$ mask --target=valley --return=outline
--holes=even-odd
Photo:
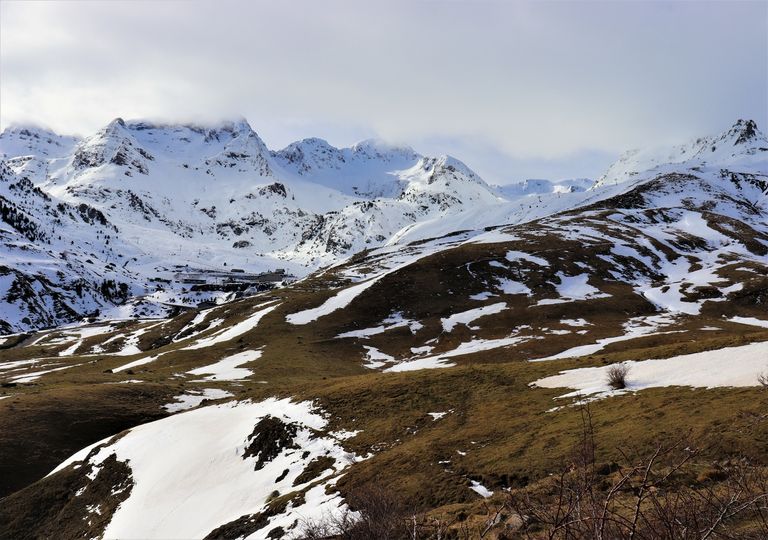
[[[371,141],[340,150],[314,138],[271,152],[244,120],[212,128],[158,125],[117,119],[92,137],[78,140],[24,127],[0,135],[0,201],[3,205],[0,371],[0,538],[321,538],[390,503],[392,522],[409,519],[416,538],[547,538],[554,531],[562,481],[589,469],[595,492],[618,494],[617,516],[631,521],[633,504],[645,512],[638,537],[653,539],[665,522],[658,507],[708,492],[699,512],[702,530],[738,530],[748,539],[766,534],[764,501],[750,497],[768,467],[768,243],[768,140],[752,121],[739,120],[724,132],[660,152],[628,152],[593,184],[580,180],[494,187],[453,157],[423,157],[414,151]],[[640,498],[654,464],[661,469],[657,499]],[[608,370],[625,365],[621,386],[611,384]],[[635,478],[652,455],[645,481]]]

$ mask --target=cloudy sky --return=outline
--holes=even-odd
[[[529,178],[595,177],[626,148],[670,143],[726,129],[736,118],[752,117],[762,126],[768,124],[768,2],[724,1],[507,2],[483,0],[342,2],[336,1],[74,1],[38,2],[0,0],[0,127],[23,122],[41,123],[61,132],[89,134],[116,117],[200,122],[244,115],[271,148],[279,148],[296,139],[317,135],[340,147],[371,136],[409,144],[423,153],[449,153],[463,160],[491,182],[504,183]]]

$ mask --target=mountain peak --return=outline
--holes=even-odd
[[[56,136],[57,134],[52,130],[50,128],[32,123],[15,123],[6,127],[2,132],[0,136],[10,136],[14,135],[27,136]]]
[[[232,133],[236,136],[240,134],[249,134],[254,132],[251,126],[247,120],[243,116],[233,120],[228,120],[223,122],[220,129],[224,131],[228,131]]]
[[[434,158],[422,158],[422,165],[425,170],[432,170],[434,175],[435,172],[439,173],[443,172],[458,173],[467,179],[474,182],[486,184],[476,173],[460,160],[447,154],[444,154]]]
[[[0,133],[0,156],[4,156],[9,158],[26,155],[38,155],[48,157],[55,157],[66,154],[78,141],[79,137],[59,135],[47,127],[28,123],[26,124],[12,124]]]
[[[758,128],[754,120],[739,119],[729,128],[719,134],[698,138],[688,143],[672,147],[638,149],[625,152],[601,177],[596,183],[595,187],[623,182],[632,179],[638,180],[671,168],[678,170],[694,170],[706,167],[732,170],[736,169],[753,170],[758,162],[764,161],[768,140]]]
[[[355,154],[364,155],[371,157],[379,157],[389,155],[400,155],[415,156],[416,152],[410,147],[406,145],[397,145],[389,143],[381,139],[375,138],[369,138],[354,144],[351,148]]]
[[[744,144],[754,139],[761,137],[763,135],[758,128],[756,122],[753,120],[747,120],[739,119],[729,130],[728,134],[736,138],[735,145]]]

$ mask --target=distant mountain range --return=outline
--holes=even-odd
[[[764,200],[767,183],[768,141],[753,122],[740,120],[726,131],[670,150],[628,152],[595,183],[586,179],[560,181],[534,180],[507,186],[490,186],[462,162],[449,156],[427,157],[407,148],[370,140],[340,150],[319,139],[305,139],[271,152],[244,119],[214,126],[166,125],[116,119],[92,136],[82,139],[31,127],[12,127],[0,134],[0,251],[0,331],[8,333],[69,323],[90,315],[111,318],[159,316],[205,301],[226,301],[233,294],[219,290],[194,290],[174,278],[180,267],[205,271],[237,269],[255,272],[284,268],[299,278],[320,267],[334,264],[364,250],[387,245],[402,245],[463,230],[526,222],[612,197],[651,177],[669,173],[692,174],[726,184],[755,205]]]
[[[3,331],[12,332],[73,321],[98,308],[106,320],[0,338],[0,436],[0,538],[326,538],[389,507],[385,524],[407,523],[407,535],[359,533],[361,538],[476,538],[559,537],[565,503],[605,517],[605,493],[621,493],[616,512],[620,527],[602,537],[630,538],[627,508],[664,509],[663,518],[641,519],[644,538],[703,537],[716,530],[740,538],[766,538],[761,511],[766,489],[766,384],[768,365],[768,142],[752,121],[739,121],[724,133],[673,149],[627,153],[597,181],[531,182],[494,189],[453,157],[430,158],[370,141],[344,150],[310,139],[271,153],[243,121],[208,129],[116,121],[90,139],[79,141],[22,128],[2,135],[3,148],[28,154],[5,159],[1,178]],[[208,281],[279,265],[304,278],[233,302],[233,293]],[[639,506],[642,479],[652,478],[653,498]],[[590,477],[589,491],[568,492]],[[183,309],[216,298],[220,305]],[[580,539],[595,536],[591,522]]]

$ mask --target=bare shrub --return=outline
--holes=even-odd
[[[337,515],[327,516],[323,521],[304,523],[302,538],[308,540],[317,540],[327,538],[337,538],[345,540],[392,540],[407,537],[406,526],[406,512],[402,503],[389,492],[378,486],[364,486],[353,491],[346,498],[348,504],[353,511],[347,511]]]
[[[459,523],[459,516],[439,517],[429,516],[407,505],[393,493],[375,485],[367,485],[353,491],[345,498],[351,509],[336,515],[329,515],[318,521],[304,521],[299,538],[305,540],[467,540],[487,537],[489,531],[500,523],[503,518],[508,518],[503,512],[506,507],[503,501],[496,507],[486,506],[487,519],[476,520],[473,524]]]
[[[590,443],[595,437],[590,414],[586,408],[582,438],[576,446],[573,459],[559,474],[532,487],[510,493],[507,504],[510,510],[523,517],[523,529],[519,531],[520,537],[529,539],[608,540],[701,540],[719,538],[754,540],[768,538],[768,476],[764,467],[754,466],[744,459],[728,461],[718,466],[719,482],[690,482],[697,468],[693,461],[703,452],[684,437],[669,445],[658,444],[651,453],[631,455],[627,449],[619,449],[624,459],[608,467],[595,465],[593,450]]]
[[[589,402],[581,406],[581,432],[567,461],[560,472],[524,488],[508,492],[504,498],[486,502],[484,512],[441,520],[416,511],[379,486],[365,487],[348,494],[347,500],[352,510],[317,522],[305,523],[302,538],[309,540],[473,540],[477,539],[512,540],[711,540],[719,539],[755,540],[768,538],[768,474],[765,467],[757,466],[740,457],[714,463],[702,462],[703,452],[686,434],[668,444],[659,443],[653,449],[633,452],[629,447],[619,447],[620,460],[608,463],[596,462],[596,435]],[[705,463],[713,473],[701,474],[701,466]]]
[[[630,369],[628,365],[623,363],[615,364],[610,366],[607,371],[607,382],[610,387],[616,390],[623,389],[627,387],[626,380]]]
[[[768,390],[768,371],[767,371],[759,374],[758,373],[757,380],[758,382],[762,388]]]

